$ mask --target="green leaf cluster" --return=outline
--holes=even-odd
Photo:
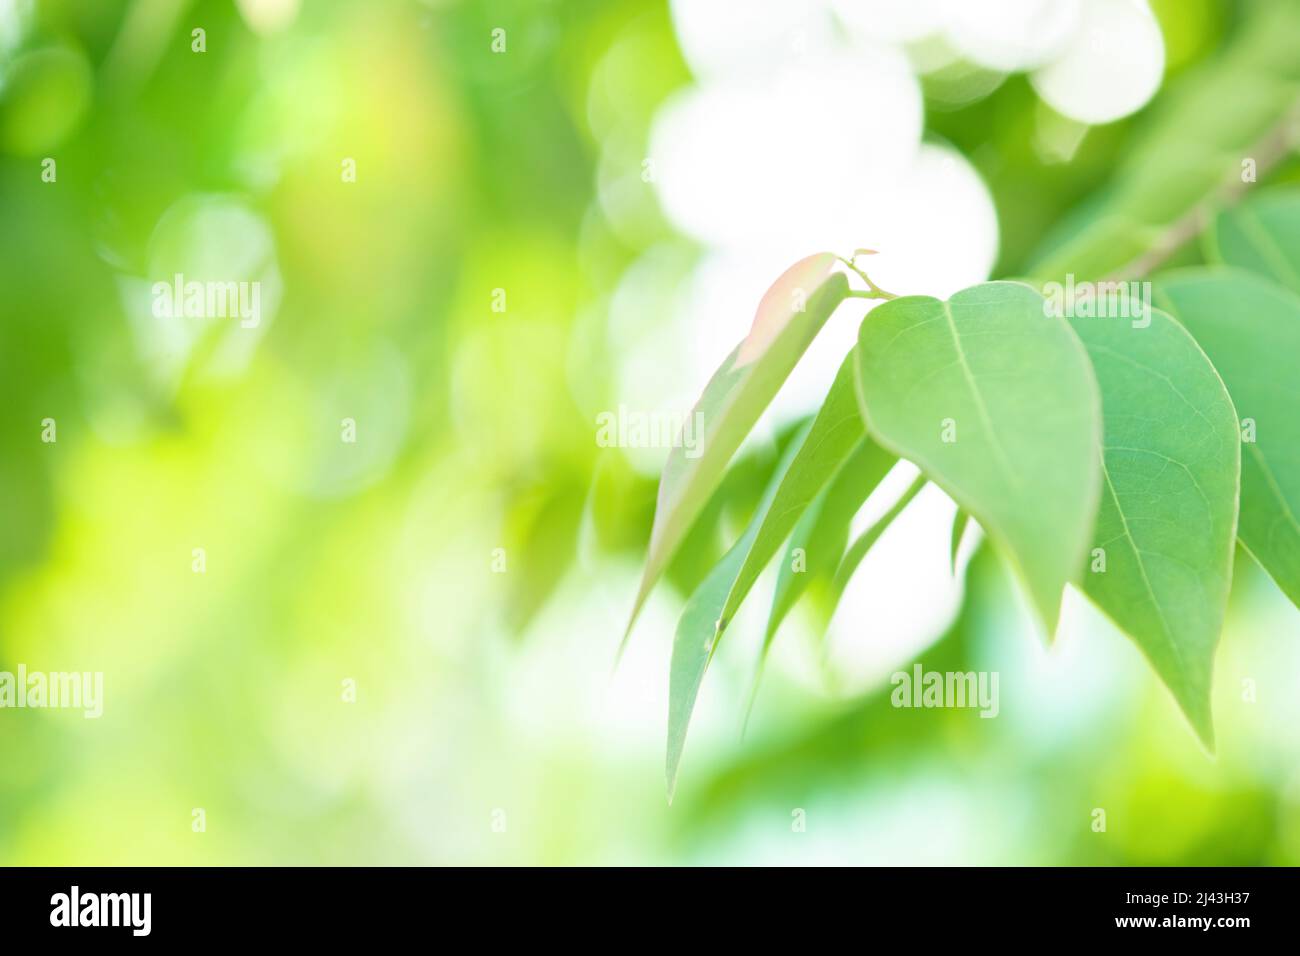
[[[987,282],[942,299],[925,296],[892,297],[869,311],[819,410],[792,441],[743,533],[689,596],[672,648],[666,772],[671,798],[692,712],[709,660],[762,571],[782,553],[761,653],[765,656],[789,610],[815,585],[837,600],[860,560],[926,481],[935,483],[959,505],[951,546],[953,555],[969,522],[977,521],[1016,577],[1048,636],[1055,630],[1065,586],[1073,584],[1135,641],[1209,750],[1215,745],[1210,699],[1215,653],[1224,621],[1238,542],[1300,606],[1300,378],[1294,369],[1300,350],[1300,193],[1275,189],[1222,212],[1204,234],[1207,264],[1154,276],[1152,303],[1135,290],[1123,314],[1061,302],[1026,282]],[[888,293],[851,291],[850,273],[824,253],[799,262],[777,281],[759,306],[753,329],[713,377],[695,409],[704,415],[706,437],[697,459],[674,453],[665,466],[637,610],[725,475],[728,463],[817,332],[834,310]],[[921,475],[876,524],[850,543],[849,523],[899,458],[916,464]]]

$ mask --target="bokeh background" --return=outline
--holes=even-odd
[[[56,710],[0,710],[0,864],[499,864],[908,863],[1069,864],[1300,863],[1300,615],[1242,554],[1216,675],[1217,756],[1207,756],[1135,647],[1074,594],[1049,649],[997,556],[972,538],[949,568],[950,501],[927,489],[863,564],[824,636],[815,593],[782,628],[747,734],[739,733],[772,584],[752,594],[706,679],[672,807],[662,786],[668,651],[684,595],[741,529],[793,428],[820,400],[867,304],[844,305],[777,400],[643,616],[620,668],[610,671],[648,537],[662,448],[600,448],[595,416],[614,409],[686,412],[710,372],[746,330],[761,292],[790,261],[817,250],[878,249],[871,275],[892,292],[946,293],[991,276],[1019,275],[1059,222],[1103,192],[1168,93],[1231,45],[1266,3],[1219,0],[680,2],[661,0],[0,0],[0,669],[103,671],[103,718]],[[888,674],[919,661],[928,669],[999,672],[1000,716],[890,708]],[[175,274],[260,282],[262,324],[154,317],[149,287]],[[1299,179],[1293,153],[1268,178]],[[904,464],[882,490],[886,499],[910,480]],[[40,441],[44,419],[57,421],[57,442]]]

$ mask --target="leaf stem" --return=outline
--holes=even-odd
[[[871,299],[896,299],[897,295],[884,290],[877,286],[863,270],[856,265],[857,254],[874,254],[873,250],[860,250],[848,259],[837,256],[837,259],[859,276],[868,286],[869,290],[851,290],[847,293],[848,297]]]
[[[1205,229],[1213,220],[1216,213],[1235,204],[1245,192],[1245,184],[1234,178],[1195,204],[1180,217],[1166,227],[1151,248],[1106,277],[1107,280],[1142,278],[1153,272]],[[1296,100],[1264,137],[1248,153],[1257,158],[1257,172],[1262,173],[1270,169],[1290,153],[1296,128],[1300,121],[1300,100]]]

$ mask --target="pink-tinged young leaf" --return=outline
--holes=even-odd
[[[725,468],[815,336],[849,291],[848,281],[831,253],[821,253],[802,260],[786,271],[763,296],[749,334],[715,372],[693,410],[692,421],[699,415],[703,425],[699,442],[689,450],[683,442],[671,450],[661,476],[650,546],[641,582],[620,648],[620,655],[644,602],[693,523],[722,479]]]

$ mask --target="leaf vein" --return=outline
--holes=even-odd
[[[959,364],[975,402],[978,413],[987,432],[995,454],[1011,485],[1019,488],[1020,482],[1019,476],[1011,466],[995,430],[989,413],[970,366],[948,301],[941,301],[941,306],[954,342]]]

